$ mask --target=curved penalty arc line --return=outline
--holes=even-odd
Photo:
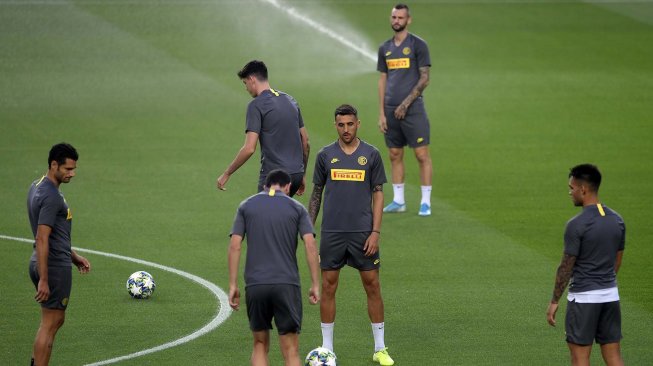
[[[208,323],[194,332],[176,340],[154,347],[129,354],[85,365],[83,366],[95,366],[106,365],[142,356],[160,351],[177,346],[195,339],[215,329],[225,321],[230,316],[232,311],[228,304],[228,297],[226,293],[216,285],[202,278],[184,271],[156,263],[130,257],[83,248],[73,247],[75,251],[113,258],[145,265],[176,274],[195,282],[203,286],[213,293],[219,302],[219,309],[217,315]],[[20,238],[3,235],[0,234],[0,239],[4,239],[28,243],[34,243],[33,239]]]

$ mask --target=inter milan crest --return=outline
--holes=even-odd
[[[358,157],[358,161],[357,159],[359,165],[363,166],[367,164],[367,158],[363,156]]]
[[[409,55],[411,53],[411,49],[409,47],[405,47],[402,52],[403,52],[404,55]]]

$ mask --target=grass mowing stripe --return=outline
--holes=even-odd
[[[173,273],[191,280],[203,286],[213,293],[218,300],[218,313],[208,324],[194,332],[186,336],[164,344],[144,350],[98,362],[85,365],[88,366],[97,366],[110,364],[138,357],[160,351],[186,343],[195,339],[215,329],[221,324],[230,316],[232,311],[228,305],[228,297],[224,291],[214,284],[202,278],[184,271],[156,263],[126,256],[77,247],[72,247],[76,251],[113,258],[145,265]],[[25,238],[19,238],[0,234],[0,239],[4,239],[28,243],[33,243],[33,240]]]

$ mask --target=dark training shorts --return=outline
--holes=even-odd
[[[291,178],[291,183],[290,190],[288,195],[289,197],[293,197],[299,188],[301,184],[302,180],[304,176],[304,173],[293,173],[295,174],[290,174]],[[260,175],[257,190],[257,192],[260,192],[264,190],[264,184],[266,176],[262,175]]]
[[[380,268],[380,252],[378,251],[371,257],[366,256],[363,248],[367,239],[371,232],[322,232],[320,244],[320,265],[322,270],[337,270],[342,268],[346,264],[361,271],[373,270]]]
[[[40,303],[42,307],[49,309],[65,310],[68,304],[72,285],[72,272],[71,267],[48,267],[48,283],[50,291],[50,295],[47,301]],[[29,267],[29,275],[36,289],[38,290],[39,274],[36,266],[36,262],[30,262]]]
[[[578,303],[574,301],[568,301],[567,308],[565,325],[567,342],[584,346],[593,344],[594,340],[600,345],[619,342],[622,338],[621,327],[621,318],[620,305],[619,301],[604,303]]]
[[[269,285],[255,285],[246,287],[246,301],[248,318],[250,323],[250,329],[255,332],[272,329],[272,319],[274,319],[279,335],[284,335],[290,333],[300,333],[301,329],[302,312],[301,290],[299,286],[283,284],[273,284]]]
[[[387,125],[387,130],[385,134],[385,143],[388,148],[402,148],[407,145],[413,148],[429,145],[430,141],[430,126],[422,98],[417,98],[409,108],[403,120],[398,120],[394,115],[395,106],[384,106]]]

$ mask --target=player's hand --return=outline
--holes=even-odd
[[[76,258],[75,264],[78,269],[80,273],[85,274],[90,272],[91,268],[90,262],[84,257],[82,256],[77,255]]]
[[[305,190],[305,177],[303,177],[300,185],[298,189],[295,194],[298,196],[300,196],[304,194]]]
[[[319,285],[315,285],[311,287],[309,291],[309,302],[312,306],[313,305],[317,304],[320,300],[320,287]]]
[[[239,311],[240,299],[240,292],[238,288],[236,287],[230,287],[229,294],[229,303],[232,309],[237,311],[238,309]]]
[[[380,234],[376,232],[372,232],[367,239],[364,246],[365,255],[369,257],[377,253],[378,251],[378,243],[380,235]]]
[[[226,190],[225,186],[230,177],[230,175],[226,173],[223,173],[223,174],[219,176],[216,182],[216,185],[219,190]]]
[[[400,120],[404,119],[406,115],[408,106],[406,106],[402,103],[395,109],[394,114],[395,117]]]
[[[553,302],[549,304],[547,311],[547,321],[551,326],[555,326],[556,322],[555,318],[558,307],[558,304]]]
[[[43,279],[40,279],[37,285],[37,292],[35,296],[35,300],[40,303],[42,303],[48,300],[50,295],[49,284],[48,286],[48,281]]]
[[[378,126],[381,133],[385,134],[387,130],[387,122],[386,118],[384,114],[379,115],[379,119]]]

